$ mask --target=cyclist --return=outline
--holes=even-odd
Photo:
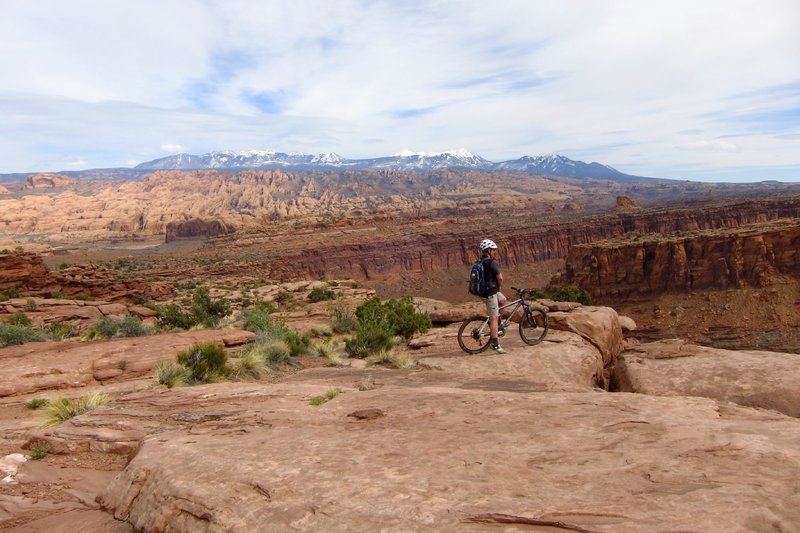
[[[496,352],[502,354],[506,352],[500,345],[498,339],[499,308],[507,303],[507,299],[500,290],[503,281],[503,277],[496,256],[498,252],[498,247],[494,241],[489,239],[483,239],[479,246],[481,253],[481,260],[484,266],[484,274],[488,290],[488,296],[484,298],[487,309],[487,313],[490,318],[490,348]]]

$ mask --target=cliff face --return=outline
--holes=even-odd
[[[64,293],[67,297],[82,294],[111,301],[127,299],[135,295],[147,295],[156,299],[164,297],[172,293],[173,289],[170,283],[120,279],[115,273],[95,265],[74,266],[58,271],[50,271],[44,263],[42,257],[36,254],[13,253],[0,255],[0,290],[14,289],[26,296],[51,296],[56,293]]]
[[[800,219],[785,219],[766,223],[752,224],[730,229],[699,231],[688,234],[671,234],[642,239],[621,239],[573,246],[567,259],[563,282],[583,288],[600,297],[623,297],[636,294],[656,294],[672,291],[689,291],[699,289],[719,289],[767,286],[777,274],[800,278]]]
[[[295,231],[277,238],[253,237],[249,246],[254,261],[267,276],[275,278],[300,278],[306,276],[352,277],[371,280],[464,267],[474,261],[479,240],[489,237],[497,241],[504,268],[528,265],[547,260],[566,260],[570,267],[566,282],[606,287],[603,291],[635,291],[647,280],[647,290],[695,287],[715,283],[739,284],[741,280],[763,283],[757,279],[774,271],[785,272],[796,259],[792,230],[781,223],[764,233],[757,229],[737,229],[743,226],[765,224],[786,217],[800,218],[800,198],[741,203],[704,209],[644,210],[583,218],[575,221],[537,225],[536,220],[522,219],[513,227],[499,226],[490,219],[477,217],[350,227],[319,228]],[[624,236],[639,236],[639,241],[621,242],[613,247],[602,246],[592,260],[592,244]],[[683,232],[712,232],[705,238],[679,237]],[[761,253],[774,258],[775,266],[758,262]],[[276,257],[278,251],[282,261],[258,261],[261,254]],[[236,245],[247,251],[248,243],[236,237]],[[232,240],[216,242],[216,246],[235,245]],[[667,239],[656,235],[673,235]],[[704,260],[705,255],[716,259]]]

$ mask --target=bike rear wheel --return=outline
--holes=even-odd
[[[467,353],[476,354],[483,352],[487,349],[490,341],[490,328],[486,316],[474,316],[464,321],[460,326],[457,337],[459,346]]]
[[[546,312],[539,309],[528,309],[519,322],[519,332],[520,336],[524,342],[530,345],[535,345],[541,342],[544,338],[548,330],[548,321]]]

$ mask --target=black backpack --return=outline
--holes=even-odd
[[[469,285],[468,289],[469,293],[477,296],[484,297],[488,296],[489,287],[486,279],[483,259],[478,259],[473,265],[470,274]]]

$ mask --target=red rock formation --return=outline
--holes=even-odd
[[[82,294],[111,301],[129,299],[135,295],[146,295],[154,299],[162,299],[173,292],[172,284],[165,282],[152,283],[141,280],[122,279],[113,272],[96,265],[80,265],[53,272],[48,269],[39,255],[23,253],[0,254],[0,290],[14,288],[23,296],[50,296],[56,293],[63,293],[68,296]]]
[[[759,287],[767,285],[775,274],[800,276],[800,220],[792,219],[723,230],[653,236],[649,238],[612,240],[574,246],[567,259],[563,283],[577,286],[597,296],[623,297],[633,294],[657,294],[669,291],[687,291],[696,289],[752,286]]]
[[[0,254],[0,290],[14,288],[37,286],[45,281],[49,273],[40,256],[34,254],[20,253],[9,253],[5,254]]]
[[[187,238],[206,237],[214,237],[234,233],[236,230],[234,226],[218,219],[212,220],[206,220],[193,218],[188,220],[171,222],[167,224],[165,242],[169,243],[179,239]]]
[[[75,183],[77,181],[65,175],[44,173],[30,176],[27,177],[27,181],[28,187],[33,189],[52,188]]]
[[[636,203],[635,203],[633,199],[627,196],[618,196],[616,199],[616,209],[629,209],[638,207]]]

